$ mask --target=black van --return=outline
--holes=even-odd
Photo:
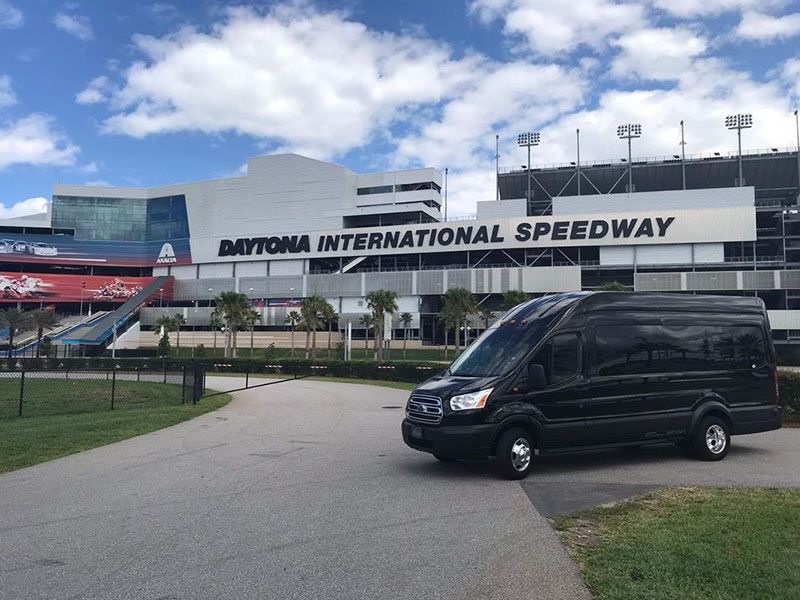
[[[410,395],[402,425],[403,440],[412,448],[432,453],[439,460],[492,457],[500,471],[508,478],[521,479],[529,473],[533,454],[588,448],[675,442],[702,460],[722,460],[729,450],[730,435],[760,432],[782,427],[775,356],[765,306],[759,298],[604,292],[574,292],[538,298],[511,309],[474,342],[444,373],[421,384]]]

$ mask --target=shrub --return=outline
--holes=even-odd
[[[194,350],[194,357],[197,358],[203,358],[207,356],[208,354],[206,347],[202,343],[198,345],[197,345]]]
[[[784,407],[785,413],[785,417],[791,419],[796,419],[800,418],[800,373],[791,371],[779,371],[779,386],[781,401]]]

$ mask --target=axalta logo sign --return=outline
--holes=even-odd
[[[173,247],[171,243],[164,243],[162,246],[155,264],[169,264],[176,263],[177,259]]]

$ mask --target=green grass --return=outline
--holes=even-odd
[[[693,489],[682,488],[656,491],[610,508],[601,508],[557,519],[554,525],[579,565],[585,583],[597,600],[670,600],[787,599],[800,597],[800,490],[780,489]]]
[[[107,410],[111,409],[112,381],[103,379],[88,380],[56,378],[35,378],[30,376],[25,378],[23,404],[23,416],[38,416]],[[128,381],[117,380],[115,384],[114,395],[114,408],[120,410],[167,405],[176,405],[181,403],[182,387],[178,384]],[[0,379],[0,419],[17,417],[19,409],[20,381],[18,376]]]
[[[405,382],[381,380],[340,377],[312,376],[303,378],[304,380],[323,381],[358,384],[372,385],[396,389],[412,391],[418,384]],[[250,381],[257,378],[278,379],[282,379],[292,377],[288,375],[265,373],[254,373],[250,375]],[[236,373],[208,372],[208,377],[244,377],[245,373]]]
[[[225,394],[202,400],[197,406],[192,404],[85,413],[0,420],[0,473],[29,466],[56,458],[126,439],[176,424],[216,409],[228,403],[232,397]]]

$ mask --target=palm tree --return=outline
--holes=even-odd
[[[180,356],[180,332],[182,326],[186,325],[186,320],[182,313],[177,313],[172,317],[173,323],[173,329],[176,333],[176,355]]]
[[[215,309],[211,314],[209,323],[213,330],[213,356],[216,357],[217,335],[218,330],[222,328],[224,324],[217,309]]]
[[[442,313],[446,327],[453,327],[455,330],[455,343],[456,355],[458,355],[460,347],[460,327],[464,324],[465,326],[467,315],[475,311],[475,303],[471,292],[464,288],[451,288],[446,291],[442,298]]]
[[[328,326],[328,339],[327,356],[330,360],[331,347],[332,329],[332,324],[338,320],[339,316],[331,304],[327,302],[323,312],[323,318]]]
[[[215,298],[216,309],[220,315],[225,327],[225,357],[235,356],[236,352],[237,343],[236,332],[246,325],[248,311],[251,310],[251,304],[249,299],[245,294],[233,291],[225,291]]]
[[[371,309],[374,316],[375,333],[374,360],[383,360],[383,347],[379,340],[383,339],[383,332],[385,317],[386,314],[394,314],[398,309],[397,300],[398,296],[396,292],[392,290],[375,290],[368,293],[366,297],[367,305]]]
[[[485,307],[481,309],[479,314],[480,318],[484,320],[485,325],[485,329],[489,329],[489,323],[494,317],[494,312],[489,309]]]
[[[364,325],[365,329],[365,359],[366,357],[366,352],[368,351],[369,337],[369,329],[373,326],[374,320],[374,316],[370,314],[366,314],[359,317],[359,322]]]
[[[287,314],[285,321],[286,322],[290,323],[291,329],[291,345],[290,356],[294,356],[295,338],[295,332],[297,325],[301,322],[302,318],[301,314],[296,311],[292,311]]]
[[[259,324],[261,321],[261,314],[256,310],[251,308],[245,315],[245,320],[249,326],[250,332],[250,358],[253,359],[254,347],[254,327],[257,321]]]
[[[312,297],[304,298],[301,304],[301,314],[306,331],[306,358],[314,359],[316,356],[316,333],[323,321],[324,315],[333,310],[332,306],[323,298],[315,293]]]
[[[412,313],[405,312],[400,314],[400,321],[403,326],[404,333],[403,342],[403,360],[406,356],[406,349],[408,334],[408,328],[411,323],[413,319]]]
[[[30,314],[26,311],[14,308],[4,310],[0,311],[0,326],[9,329],[9,339],[7,356],[11,359],[14,346],[14,338],[16,331],[22,329],[30,324]]]
[[[33,311],[30,315],[31,324],[37,329],[37,339],[36,358],[40,358],[41,352],[40,352],[44,331],[52,329],[58,326],[58,316],[53,312],[40,310],[38,311]]]
[[[503,310],[509,310],[512,308],[529,300],[528,294],[520,290],[508,290],[503,295],[503,302],[502,304]]]

